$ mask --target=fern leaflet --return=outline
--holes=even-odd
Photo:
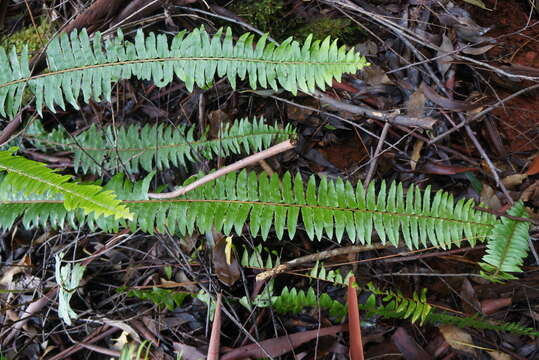
[[[96,33],[92,41],[84,28],[80,33],[76,31],[53,38],[47,49],[47,60],[49,72],[31,76],[28,61],[28,50],[24,50],[20,59],[13,48],[8,57],[5,50],[0,47],[0,110],[0,116],[13,117],[19,109],[24,89],[27,85],[36,97],[36,108],[41,115],[43,105],[55,112],[55,104],[64,110],[66,101],[79,110],[77,99],[81,93],[86,104],[92,98],[99,102],[101,97],[110,101],[113,82],[134,76],[142,80],[152,80],[159,88],[170,84],[175,76],[185,82],[187,89],[191,92],[195,84],[202,87],[212,82],[216,76],[226,77],[235,89],[237,76],[242,80],[248,77],[250,87],[254,89],[259,85],[263,88],[277,89],[279,85],[295,94],[298,89],[311,94],[317,87],[324,89],[326,85],[331,86],[333,78],[340,80],[342,74],[355,72],[368,64],[365,59],[352,50],[347,51],[344,46],[338,47],[337,42],[327,38],[323,41],[313,41],[310,35],[302,46],[291,38],[278,45],[267,43],[267,35],[257,39],[250,33],[245,33],[234,44],[230,27],[211,36],[202,27],[189,33],[183,31],[176,35],[170,44],[166,35],[144,34],[140,29],[136,34],[134,43],[125,40],[120,30],[114,39],[101,42],[101,33]]]
[[[103,215],[108,216],[113,216],[113,221],[122,218],[131,219],[132,215],[126,206],[117,199],[112,191],[105,191],[98,185],[81,185],[70,182],[71,176],[58,174],[41,163],[30,160],[12,154],[17,149],[12,149],[8,151],[0,151],[0,170],[8,173],[1,182],[7,197],[2,197],[0,208],[1,208],[4,216],[13,217],[14,214],[5,213],[10,210],[4,201],[17,196],[28,197],[41,195],[47,198],[59,194],[63,196],[62,206],[64,212],[69,212],[75,209],[82,208],[85,214],[93,213],[97,216]],[[38,207],[44,205],[39,202]],[[35,216],[35,212],[28,215]]]

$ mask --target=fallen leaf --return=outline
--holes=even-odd
[[[539,152],[535,157],[533,161],[531,163],[526,173],[528,175],[534,175],[539,173]]]
[[[440,175],[453,175],[461,173],[478,171],[478,168],[465,167],[454,165],[447,165],[439,163],[429,161],[422,166],[417,170],[420,172],[429,174]]]
[[[498,351],[487,351],[490,356],[495,360],[511,360],[512,358],[511,356],[506,353],[505,353]]]
[[[13,285],[13,278],[14,276],[27,270],[31,265],[31,259],[28,255],[24,255],[21,259],[17,264],[10,266],[4,267],[5,271],[0,280],[0,286],[2,286],[9,290],[16,289]]]
[[[204,354],[197,349],[195,347],[176,342],[174,342],[173,345],[174,351],[181,356],[180,358],[184,360],[196,360],[205,359],[206,357]]]
[[[486,184],[483,184],[483,185],[480,196],[480,202],[484,203],[487,207],[494,210],[498,210],[502,207],[500,199],[497,197],[495,192],[493,188]]]
[[[395,345],[399,350],[403,356],[407,360],[431,360],[434,358],[426,352],[422,347],[418,345],[415,341],[408,333],[405,328],[399,327],[392,336],[392,340]]]
[[[486,7],[485,3],[481,0],[463,0],[466,2],[470,4],[481,8],[485,10],[492,11],[494,11],[493,10]]]
[[[438,60],[437,61],[438,68],[442,76],[448,71],[452,64],[453,58],[451,55],[446,55],[453,52],[454,48],[451,39],[447,35],[443,34],[442,37],[442,42],[439,48],[440,49],[437,53]]]
[[[410,166],[412,170],[415,170],[418,162],[420,158],[420,154],[424,144],[424,141],[417,139],[414,145],[410,160]]]
[[[488,299],[481,301],[481,310],[483,314],[488,315],[492,314],[501,309],[510,306],[512,303],[512,298],[508,297],[509,298]]]
[[[463,330],[453,325],[441,325],[439,328],[440,331],[445,340],[453,349],[464,352],[468,354],[475,355],[475,349],[471,346],[474,346],[472,338],[470,334]]]
[[[226,252],[227,246],[226,237],[222,234],[214,231],[213,236],[215,243],[212,253],[212,260],[216,274],[219,280],[228,286],[232,286],[240,277],[240,267],[236,257],[232,256],[228,260]],[[227,261],[230,260],[230,263]]]
[[[506,177],[502,179],[502,183],[507,187],[509,188],[520,185],[528,176],[528,174],[514,174]]]
[[[347,331],[347,324],[338,325],[314,330],[300,332],[289,335],[267,340],[261,341],[255,344],[246,345],[231,351],[221,356],[221,360],[233,360],[247,358],[277,357],[287,353],[307,342],[318,337],[333,335],[339,332]]]

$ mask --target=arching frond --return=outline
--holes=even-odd
[[[486,254],[482,259],[485,263],[480,264],[485,271],[481,274],[492,281],[501,281],[516,278],[509,272],[522,272],[522,266],[529,250],[528,240],[529,236],[529,223],[522,221],[514,220],[506,217],[502,217],[500,222],[495,225],[489,237]],[[523,204],[520,200],[508,211],[508,215],[516,217],[524,218],[528,216]]]
[[[144,34],[140,29],[136,34],[134,43],[125,40],[120,30],[113,40],[107,40],[102,44],[100,33],[96,33],[92,41],[84,28],[80,33],[76,31],[54,38],[47,48],[48,72],[30,77],[27,50],[19,58],[14,50],[7,57],[5,49],[0,48],[0,116],[14,116],[20,105],[24,88],[28,86],[36,98],[36,107],[39,113],[44,105],[54,112],[55,104],[64,110],[66,101],[78,109],[78,98],[82,94],[85,104],[92,98],[99,101],[102,97],[110,102],[112,82],[133,77],[143,80],[152,80],[159,88],[173,82],[174,75],[185,83],[190,92],[195,84],[202,87],[212,82],[215,77],[226,77],[234,88],[237,78],[243,79],[248,78],[249,85],[254,89],[259,87],[276,89],[280,86],[294,94],[299,90],[310,93],[314,91],[316,86],[322,89],[331,85],[334,78],[340,80],[342,73],[352,73],[367,65],[366,60],[353,50],[338,46],[336,40],[313,41],[310,35],[302,46],[291,38],[278,45],[267,42],[267,35],[257,39],[251,34],[245,33],[234,43],[230,27],[211,36],[201,27],[189,33],[182,31],[170,41],[166,35]]]
[[[114,127],[110,125],[100,129],[93,125],[74,139],[63,130],[56,130],[50,133],[43,132],[28,137],[37,148],[51,147],[74,152],[74,170],[86,173],[102,174],[104,171],[137,173],[142,169],[149,171],[178,166],[183,166],[199,157],[211,159],[217,156],[224,157],[234,154],[257,152],[269,147],[273,142],[279,142],[295,136],[294,128],[289,125],[282,129],[277,126],[266,125],[263,118],[252,120],[242,119],[224,127],[217,138],[211,139],[204,135],[195,140],[195,127],[189,126],[140,125],[136,124],[124,127]]]
[[[103,215],[112,216],[116,219],[124,218],[131,219],[132,215],[126,207],[117,199],[112,191],[104,191],[102,187],[95,185],[82,185],[70,182],[71,176],[58,174],[41,163],[30,160],[23,157],[13,155],[14,149],[7,151],[0,151],[0,171],[6,171],[7,173],[2,182],[2,191],[4,196],[0,205],[3,215],[10,219],[14,219],[20,214],[14,213],[9,213],[9,205],[6,205],[5,201],[9,202],[9,198],[26,197],[36,197],[53,198],[59,195],[62,197],[60,212],[69,212],[81,208],[85,214],[93,213],[97,216]],[[37,201],[36,205],[46,210],[49,205]],[[38,214],[29,213],[33,216]]]

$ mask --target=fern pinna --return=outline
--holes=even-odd
[[[230,28],[217,31],[212,37],[202,27],[189,33],[182,31],[170,41],[166,35],[144,34],[140,29],[136,34],[134,43],[126,41],[120,29],[115,38],[102,43],[100,33],[96,33],[92,41],[84,28],[80,33],[76,31],[53,38],[47,48],[47,61],[49,72],[32,76],[29,68],[28,53],[26,48],[19,59],[13,48],[7,57],[5,49],[0,48],[0,116],[14,117],[20,107],[24,90],[27,86],[35,96],[37,111],[41,113],[43,105],[53,112],[56,104],[64,110],[66,101],[78,109],[78,98],[81,93],[85,104],[92,98],[98,101],[103,97],[110,102],[113,81],[135,77],[142,80],[150,80],[160,87],[170,84],[175,76],[184,82],[190,92],[195,85],[203,87],[211,83],[215,77],[226,77],[232,86],[236,87],[236,78],[247,79],[251,88],[283,88],[295,94],[299,90],[312,93],[316,86],[322,89],[331,85],[334,78],[340,80],[342,74],[355,72],[368,64],[365,59],[353,50],[349,50],[328,38],[323,41],[313,41],[310,35],[302,45],[290,38],[279,45],[268,43],[266,35],[256,39],[251,33],[245,33],[234,43]]]
[[[280,142],[296,135],[293,127],[289,125],[282,129],[277,126],[267,125],[263,118],[255,119],[242,119],[224,127],[217,138],[208,138],[205,134],[195,139],[195,126],[185,126],[143,125],[135,124],[123,127],[115,127],[109,125],[101,129],[93,125],[87,130],[73,138],[62,129],[47,133],[37,120],[27,137],[35,147],[42,148],[50,147],[73,152],[75,170],[85,173],[101,174],[105,171],[137,173],[142,169],[148,171],[180,166],[185,167],[187,162],[193,162],[198,157],[212,159],[217,156],[226,157],[232,154],[249,153],[263,150],[275,142]]]
[[[10,212],[11,207],[5,205],[5,201],[17,196],[22,197],[47,199],[56,198],[61,199],[59,203],[61,208],[60,212],[70,212],[77,209],[83,209],[81,213],[88,214],[93,213],[94,217],[109,216],[116,220],[123,218],[131,219],[132,215],[126,207],[118,200],[113,192],[96,185],[81,185],[70,181],[71,175],[61,175],[46,167],[45,164],[29,160],[23,157],[12,155],[16,148],[6,151],[0,151],[0,170],[8,173],[2,180],[2,186],[4,193],[0,201],[0,216],[6,219],[8,223],[13,222],[19,214]],[[33,204],[38,208],[47,211],[48,204],[37,201]],[[32,216],[38,215],[29,211],[27,215]],[[20,210],[26,206],[18,204]]]

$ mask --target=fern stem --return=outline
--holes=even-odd
[[[220,177],[232,172],[237,171],[260,161],[279,154],[285,151],[293,149],[295,146],[291,140],[287,140],[265,150],[247,157],[205,176],[189,185],[168,193],[148,193],[148,198],[161,199],[169,199],[178,197],[203,185]]]
[[[368,251],[390,247],[391,245],[378,243],[380,244],[366,245],[358,245],[338,248],[304,256],[292,260],[286,263],[278,265],[272,269],[259,273],[256,277],[256,281],[263,281],[270,277],[272,277],[287,271],[294,267],[298,266],[305,263],[315,262],[329,258],[339,256],[345,254],[351,254]]]

